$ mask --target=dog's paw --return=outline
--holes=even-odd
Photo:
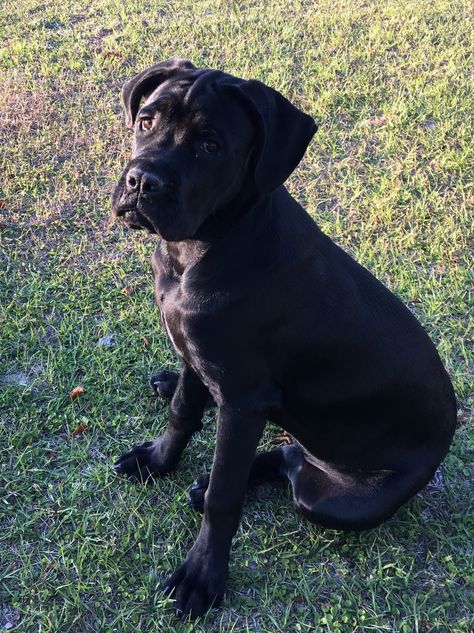
[[[164,589],[175,601],[176,614],[180,618],[189,618],[194,619],[204,614],[212,607],[217,607],[221,603],[224,593],[226,578],[226,573],[220,569],[221,565],[213,565],[206,556],[193,555],[192,549],[184,562],[166,582]]]
[[[204,500],[205,494],[209,484],[210,473],[202,473],[197,479],[191,487],[188,494],[188,502],[191,507],[199,512],[204,512]]]
[[[155,393],[160,396],[169,401],[172,399],[178,382],[179,375],[178,373],[166,370],[162,370],[150,377],[150,384]]]
[[[132,449],[122,454],[114,464],[114,468],[118,473],[127,475],[129,480],[135,483],[143,483],[152,484],[155,479],[167,473],[172,469],[160,462],[159,458],[158,441],[149,441],[142,444],[134,446]]]

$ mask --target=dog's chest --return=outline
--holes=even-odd
[[[162,324],[176,353],[190,364],[192,364],[192,344],[189,337],[185,331],[185,324],[183,304],[183,293],[181,287],[181,280],[179,276],[163,264],[155,255],[153,261],[154,283],[155,300],[159,310]]]
[[[172,284],[161,284],[155,288],[155,295],[161,318],[162,324],[166,331],[170,341],[177,354],[189,362],[191,362],[191,352],[188,338],[185,334],[183,319],[183,313],[180,307],[181,291],[178,283]]]

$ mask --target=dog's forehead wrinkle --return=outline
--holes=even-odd
[[[217,120],[217,113],[221,111],[224,104],[219,93],[217,82],[203,82],[187,80],[169,80],[163,83],[147,97],[139,113],[142,115],[159,113],[159,118],[163,120],[163,126],[179,126],[186,129],[189,134],[196,134],[209,132],[218,133],[212,129],[208,122]],[[185,135],[180,132],[177,138],[183,139]]]
[[[182,100],[182,95],[175,95],[168,92],[166,94],[152,95],[145,103],[140,111],[139,116],[153,116],[158,113],[158,130],[163,133],[172,130],[175,137],[178,142],[182,142],[185,138],[204,132],[209,131],[208,124],[209,117],[205,110],[205,106],[201,102],[197,103],[187,104]]]

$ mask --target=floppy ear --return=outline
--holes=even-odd
[[[256,186],[260,193],[264,195],[269,193],[285,182],[301,160],[308,145],[317,129],[317,126],[311,116],[304,113],[293,105],[277,91],[256,80],[251,80],[232,84],[228,86],[241,101],[249,108],[257,129],[257,151],[254,174]]]
[[[124,104],[126,127],[133,127],[142,97],[147,96],[157,87],[163,82],[176,73],[188,70],[196,70],[195,66],[190,62],[181,58],[175,57],[148,68],[124,83],[122,90],[122,100]]]

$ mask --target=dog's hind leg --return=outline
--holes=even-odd
[[[304,449],[297,443],[292,443],[258,455],[254,461],[248,483],[248,488],[286,477],[291,482],[294,504],[310,521],[325,527],[344,530],[358,530],[369,529],[376,526],[393,515],[401,505],[407,501],[427,484],[436,470],[435,462],[429,467],[420,467],[406,468],[402,471],[388,470],[353,472],[341,472],[327,467],[322,463],[317,466],[306,458]],[[189,503],[195,509],[202,511],[204,497],[209,481],[209,474],[205,473],[199,476],[189,493]]]
[[[294,504],[312,522],[329,528],[345,530],[361,530],[373,528],[389,518],[407,501],[427,484],[436,471],[436,462],[419,458],[413,465],[406,463],[399,470],[349,471],[337,470],[307,456],[299,445],[294,444],[285,448],[285,472],[292,485]]]

